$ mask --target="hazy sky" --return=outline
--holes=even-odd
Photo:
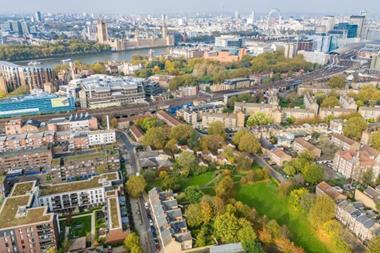
[[[267,12],[272,8],[278,8],[285,13],[328,13],[332,14],[339,13],[345,14],[352,13],[357,13],[363,10],[367,10],[369,14],[380,14],[380,0],[0,0],[0,13],[31,13],[37,10],[45,12],[72,12],[105,13],[119,13],[123,14],[140,13],[175,13],[206,12],[210,11],[217,12],[224,11],[224,12],[237,10],[243,12],[247,12],[252,9],[259,13]]]

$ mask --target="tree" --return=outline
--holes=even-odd
[[[334,76],[329,79],[328,82],[329,87],[333,89],[339,89],[344,88],[345,84],[346,84],[346,80],[345,80],[344,76],[340,76],[340,75],[338,76]]]
[[[303,213],[301,212],[307,213],[310,209],[313,203],[314,199],[312,194],[310,194],[308,190],[304,188],[300,188],[292,191],[291,192],[289,196],[289,205],[292,210],[298,213]]]
[[[207,197],[203,197],[200,203],[200,206],[201,216],[204,224],[208,224],[212,219],[214,215],[213,205],[209,199]]]
[[[254,154],[259,152],[261,148],[260,142],[259,141],[253,133],[250,132],[246,134],[241,137],[240,140],[238,147],[240,151],[246,152]]]
[[[216,153],[218,149],[222,147],[225,142],[224,138],[218,135],[207,135],[202,137],[201,136],[200,145],[201,149],[204,151],[209,151],[215,153]]]
[[[159,127],[163,126],[163,122],[158,119],[157,117],[149,116],[150,117],[145,117],[136,121],[136,125],[137,125],[144,131],[146,131],[150,129],[155,127]]]
[[[219,238],[222,243],[232,243],[237,241],[238,240],[237,235],[240,229],[239,220],[232,214],[228,212],[225,213],[217,216],[214,223],[215,235]]]
[[[292,163],[286,162],[286,164],[284,166],[283,170],[286,174],[286,175],[290,176],[294,176],[297,172],[296,168],[294,167]]]
[[[104,74],[106,73],[106,69],[104,64],[102,63],[98,63],[100,62],[96,63],[92,65],[91,64],[91,69],[94,74]]]
[[[242,138],[244,136],[250,132],[248,130],[244,128],[245,129],[242,129],[235,133],[232,139],[232,143],[235,145],[239,145],[240,141]]]
[[[167,174],[163,176],[161,182],[161,186],[163,189],[164,190],[176,189],[177,187],[177,178],[172,175],[168,174]]]
[[[131,252],[138,253],[143,252],[140,245],[140,240],[138,235],[134,232],[129,232],[124,240],[124,247],[127,251],[133,253]]]
[[[345,122],[343,131],[345,136],[346,136],[355,140],[360,140],[362,133],[367,127],[367,123],[365,119],[361,116],[360,115],[356,115],[356,116],[351,117]]]
[[[189,125],[185,124],[182,124],[171,128],[169,137],[171,138],[169,139],[174,139],[178,141],[178,143],[182,144],[186,144],[188,139],[190,139],[195,133],[194,129]]]
[[[216,196],[220,197],[221,199],[225,201],[232,197],[234,188],[234,183],[231,177],[229,176],[224,176],[216,186],[215,189]]]
[[[359,103],[367,105],[371,105],[373,106],[377,104],[380,99],[380,90],[377,88],[373,86],[365,86],[361,88],[358,94],[353,94],[353,96],[356,100]]]
[[[380,252],[380,236],[379,236],[377,237],[376,237],[369,242],[367,251],[365,252],[368,253],[376,253]]]
[[[321,107],[326,108],[332,108],[338,106],[340,105],[338,104],[340,104],[338,99],[334,96],[329,96],[325,98],[324,99],[322,103],[321,102]]]
[[[237,160],[237,169],[240,170],[250,170],[252,167],[252,160],[248,157],[247,157],[244,155],[240,155]]]
[[[210,135],[214,135],[221,136],[224,140],[225,136],[225,128],[224,124],[220,121],[217,121],[210,123],[208,127],[208,134]]]
[[[137,176],[133,175],[134,176],[130,176],[126,184],[127,190],[129,194],[132,198],[138,198],[144,192],[147,185],[146,181],[145,181],[144,177],[140,176]]]
[[[118,126],[118,122],[117,118],[112,117],[114,118],[111,119],[111,123],[110,124],[112,128],[116,129]]]
[[[208,239],[209,235],[209,229],[207,225],[203,225],[200,230],[196,237],[195,241],[196,247],[203,247],[209,245]]]
[[[258,112],[249,116],[248,120],[247,121],[247,126],[251,127],[256,126],[268,125],[273,123],[273,119],[269,116],[266,114],[262,112]]]
[[[190,227],[195,228],[199,227],[202,223],[203,222],[202,219],[201,212],[199,204],[190,204],[186,209],[185,213],[186,219],[187,222]]]
[[[380,130],[379,130],[377,131],[376,131],[371,134],[370,143],[372,147],[380,151]]]
[[[177,159],[176,160],[177,164],[179,165],[181,169],[186,169],[190,171],[191,170],[196,166],[196,158],[194,154],[188,151],[183,151],[185,152],[180,153]]]
[[[339,252],[351,252],[350,248],[347,244],[342,237],[343,229],[342,230],[342,225],[336,220],[330,220],[323,224],[322,228],[325,233],[329,238],[330,241],[335,244],[335,246]]]
[[[243,218],[242,217],[239,221],[240,228],[237,234],[237,238],[239,242],[241,242],[246,251],[249,252],[255,247],[256,234],[253,228],[251,223],[247,220]]]
[[[323,224],[332,219],[335,217],[335,204],[333,200],[329,197],[327,196],[317,196],[315,201],[308,214],[308,218],[311,224],[315,227],[319,227],[323,225]]]
[[[364,183],[368,185],[372,185],[374,182],[374,175],[373,170],[372,168],[368,168],[364,173],[362,178],[363,182]]]
[[[154,128],[150,128],[146,133],[143,138],[143,144],[146,145],[151,146],[156,149],[160,149],[164,148],[167,140],[167,134],[164,128],[160,127],[152,127]]]
[[[318,165],[314,162],[313,163],[307,164],[301,171],[304,178],[306,182],[307,182],[314,185],[322,181],[324,177],[324,170]]]
[[[187,200],[191,203],[198,203],[201,199],[203,195],[202,191],[200,190],[198,186],[190,186],[186,188],[184,192]]]

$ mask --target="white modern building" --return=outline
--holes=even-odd
[[[116,135],[115,130],[100,130],[96,131],[92,131],[88,132],[88,138],[89,146],[104,145],[111,144],[116,142]]]
[[[105,192],[112,189],[112,182],[120,180],[118,172],[108,173],[99,175],[86,180],[55,184],[40,186],[40,192],[38,200],[40,206],[47,206],[50,212],[62,212],[79,208],[84,208],[93,207],[105,204],[106,199]]]

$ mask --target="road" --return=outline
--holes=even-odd
[[[144,252],[149,253],[154,253],[155,251],[153,239],[150,229],[148,217],[144,206],[145,200],[141,197],[137,199],[130,198],[130,200],[134,224],[135,224],[135,228],[138,232],[140,236],[141,245],[143,246]],[[135,175],[140,172],[140,170],[137,159],[136,151],[136,147],[125,132],[121,131],[117,131],[116,134],[118,141],[122,143],[128,154],[127,166],[126,167],[128,176]]]

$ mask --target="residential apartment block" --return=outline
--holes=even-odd
[[[360,147],[360,143],[357,142],[341,134],[332,134],[331,138],[331,142],[338,147],[346,151],[347,150],[358,150]]]
[[[152,188],[148,194],[150,207],[154,224],[157,229],[157,233],[162,252],[167,253],[179,253],[192,248],[192,237],[190,232],[187,228],[187,225],[177,201],[174,197],[172,191],[160,191],[156,188]]]
[[[368,119],[379,120],[380,118],[380,106],[369,107],[363,106],[359,108],[359,115],[360,113],[362,117],[368,120]]]
[[[312,144],[308,142],[304,139],[300,137],[294,140],[293,145],[294,150],[298,153],[308,152],[309,153],[313,156],[316,157],[320,157],[321,155],[321,150]]]
[[[46,206],[50,212],[66,212],[77,208],[81,209],[85,208],[94,207],[104,204],[106,200],[106,191],[113,189],[112,182],[120,180],[118,172],[111,172],[92,177],[86,180],[69,182],[57,184],[44,185],[40,187],[40,192],[38,200],[40,206]]]
[[[363,146],[358,150],[352,149],[344,151],[340,151],[336,153],[334,158],[333,169],[341,174],[346,178],[361,181],[364,174],[367,170],[371,169],[372,170],[374,181],[380,174],[380,152],[368,146]]]
[[[4,201],[0,210],[0,252],[8,253],[27,252],[41,253],[47,251],[48,249],[57,247],[58,239],[58,217],[52,213],[48,213],[47,207],[37,207],[36,198],[38,195],[38,186],[36,185],[36,181],[27,181],[29,182],[16,183],[13,188],[10,194]]]
[[[245,116],[243,112],[240,112],[236,113],[227,114],[223,113],[204,113],[202,116],[202,122],[201,124],[202,128],[208,128],[209,125],[214,122],[221,122],[223,123],[225,128],[230,129],[239,129],[244,127],[245,120]]]
[[[234,111],[235,113],[239,112],[243,112],[244,114],[248,116],[259,112],[264,113],[273,119],[273,123],[277,124],[282,122],[282,114],[278,105],[279,104],[268,104],[254,103],[236,102],[234,106]]]
[[[3,174],[8,172],[12,170],[21,169],[28,169],[39,170],[42,168],[46,168],[50,166],[52,159],[52,153],[51,149],[46,146],[33,149],[27,149],[15,151],[0,152],[0,173]]]
[[[345,200],[337,204],[336,213],[336,218],[344,225],[362,241],[368,241],[375,237],[380,235],[380,225],[376,217],[377,215],[372,211],[365,211],[362,203],[358,202],[350,202],[349,200]]]
[[[120,162],[119,153],[117,150],[113,150],[104,149],[106,150],[86,152],[81,154],[72,154],[57,158],[53,159],[51,166],[51,168],[48,172],[53,182],[63,182],[73,181],[79,178],[84,179],[88,178],[92,176],[106,173],[118,171],[120,168]]]

